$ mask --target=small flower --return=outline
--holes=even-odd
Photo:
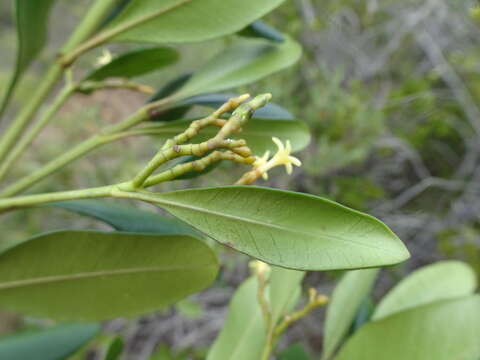
[[[268,179],[268,171],[273,168],[280,165],[284,165],[288,174],[291,174],[293,170],[293,165],[297,166],[301,166],[301,161],[297,158],[290,155],[292,149],[290,141],[286,141],[285,145],[277,138],[273,136],[272,140],[277,145],[278,149],[274,156],[269,160],[270,152],[266,151],[262,157],[255,157],[255,161],[253,163],[253,170],[246,173],[236,182],[236,184],[245,185],[250,184],[260,177],[266,180]]]
[[[286,141],[286,146],[284,146],[282,142],[277,138],[273,136],[272,141],[276,144],[278,148],[277,152],[271,160],[275,165],[273,166],[283,165],[285,166],[287,174],[291,174],[293,170],[292,164],[296,166],[301,166],[301,161],[297,158],[290,155],[291,151],[291,144],[289,140]]]
[[[112,53],[107,49],[103,49],[102,54],[98,59],[97,57],[96,66],[98,67],[106,65],[112,61]]]
[[[259,171],[264,179],[268,179],[268,171],[273,168],[280,165],[284,165],[286,169],[287,174],[291,174],[293,170],[292,164],[296,166],[301,166],[301,161],[297,158],[290,155],[291,151],[291,144],[288,139],[284,145],[279,138],[273,137],[272,140],[277,145],[278,149],[276,154],[269,160],[268,160],[270,153],[268,150],[262,157],[257,157],[253,165],[255,171]]]
[[[249,266],[252,272],[257,275],[266,276],[270,273],[271,269],[271,267],[267,264],[259,260],[253,260],[249,262]]]

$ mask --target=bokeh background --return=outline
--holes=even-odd
[[[378,297],[402,276],[420,266],[442,259],[462,259],[480,272],[480,54],[480,24],[471,13],[474,1],[422,0],[289,0],[264,20],[297,39],[304,46],[304,56],[296,66],[240,90],[253,93],[272,92],[276,101],[310,125],[313,142],[299,156],[305,165],[289,177],[279,168],[272,172],[268,185],[327,197],[380,218],[392,228],[408,246],[413,257],[407,262],[384,271],[376,290]],[[181,353],[179,359],[192,359],[211,343],[222,325],[227,303],[236,286],[248,275],[248,258],[225,250],[221,276],[215,287],[182,302],[177,307],[136,319],[118,319],[105,324],[107,332],[121,333],[128,341],[127,359],[144,359],[156,349],[164,353]],[[18,164],[10,179],[26,174],[80,141],[107,123],[118,122],[145,102],[146,97],[129,91],[100,91],[92,96],[76,95],[64,106],[56,118],[37,140],[32,151]],[[37,185],[32,191],[52,191],[93,186],[129,179],[153,154],[159,144],[152,138],[123,139],[98,150]],[[105,225],[58,210],[32,210],[10,214],[0,225],[2,241],[12,242],[38,232],[61,228],[89,228],[109,230]],[[35,90],[41,74],[68,32],[81,16],[88,0],[73,2],[59,2],[52,17],[49,46],[23,81],[14,101],[12,112],[21,106],[21,100]],[[196,68],[228,44],[231,38],[211,42],[181,46],[182,58],[180,64],[140,80],[156,88],[188,70]],[[0,2],[0,93],[10,77],[15,51],[15,38],[10,3]],[[317,352],[321,342],[323,312],[317,311],[291,329],[282,345],[299,341]],[[203,178],[164,185],[159,190],[194,186],[230,184],[242,170],[226,165]],[[339,273],[310,273],[305,284],[329,295]],[[92,68],[104,49],[99,49],[82,58],[75,71],[80,74]],[[2,313],[2,331],[8,331],[21,323],[17,317]],[[129,48],[124,45],[112,45],[107,48],[114,54]],[[23,319],[28,325],[44,320]]]

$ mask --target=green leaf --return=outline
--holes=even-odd
[[[236,32],[280,5],[285,0],[264,0],[260,2],[256,0],[205,0],[201,1],[189,0],[132,0],[124,10],[106,27],[106,31],[123,31],[113,39],[119,41],[149,42],[166,43],[191,42],[207,40]]]
[[[285,39],[284,35],[280,32],[263,21],[261,20],[257,20],[238,33],[239,35],[247,37],[257,37],[262,38],[273,41],[279,42],[283,42]]]
[[[269,279],[269,288],[272,322],[277,323],[281,318],[292,310],[296,304],[301,294],[301,283],[305,275],[305,273],[301,271],[291,270],[278,267],[273,267]]]
[[[378,269],[367,269],[347,272],[335,288],[326,312],[323,353],[322,359],[330,359],[348,332],[361,305],[370,292],[378,275]]]
[[[120,358],[122,352],[124,347],[124,343],[121,337],[117,336],[113,337],[110,337],[107,341],[102,344],[102,351],[103,357],[100,359],[105,360],[116,360]]]
[[[424,360],[428,359],[443,360],[470,360],[480,358],[480,344],[479,340],[480,328],[480,296],[476,295],[458,299],[441,301],[418,307],[391,315],[380,320],[368,323],[357,332],[353,336],[342,348],[336,360]]]
[[[377,320],[395,313],[436,301],[469,295],[473,293],[477,286],[477,281],[475,271],[468,265],[459,261],[442,261],[422,268],[413,272],[413,273],[404,279],[387,294],[378,305],[372,319]]]
[[[231,360],[260,359],[263,347],[266,340],[266,329],[257,299],[258,283],[256,277],[250,277],[236,291],[230,303],[228,313],[223,327],[219,335],[210,349],[206,360]]]
[[[0,305],[8,309],[38,316],[69,320],[99,320],[122,316],[130,316],[150,312],[171,304],[206,287],[215,279],[218,267],[215,255],[209,247],[195,238],[179,235],[168,236],[124,233],[105,233],[89,231],[60,231],[37,236],[7,251],[0,256]]]
[[[83,324],[66,324],[43,330],[30,331],[22,334],[0,338],[0,359],[11,360],[57,360],[66,358],[72,354],[96,336],[100,329],[99,324],[88,323]]]
[[[166,97],[174,93],[178,90],[189,80],[192,75],[192,73],[186,73],[177,77],[170,81],[158,90],[148,101],[148,102],[152,102]]]
[[[360,306],[358,310],[351,328],[351,333],[355,332],[359,329],[365,324],[369,321],[370,321],[375,309],[375,304],[372,299],[371,296],[367,296],[364,300]]]
[[[281,352],[279,356],[279,360],[308,360],[310,359],[308,355],[304,349],[300,344],[297,344],[290,346]]]
[[[17,40],[18,38],[18,48],[16,58],[16,64],[15,69],[3,95],[3,99],[0,102],[0,115],[2,114],[9,102],[15,88],[23,73],[41,51],[45,44],[47,36],[47,31],[49,14],[55,0],[44,0],[40,1],[22,0],[15,0]]]
[[[237,87],[251,83],[294,64],[299,58],[301,54],[301,48],[296,42],[288,37],[284,42],[280,44],[258,39],[253,39],[238,41],[221,53],[217,55],[193,75],[180,91],[185,97],[205,93],[216,92]]]
[[[178,61],[179,57],[178,53],[175,49],[168,47],[154,47],[152,48],[147,48],[139,49],[125,53],[113,59],[111,62],[96,69],[86,76],[85,80],[101,81],[108,78],[131,78],[152,72],[173,64]]]
[[[153,212],[142,210],[132,207],[99,200],[76,200],[72,201],[67,201],[52,203],[51,206],[54,206],[95,218],[108,224],[118,231],[138,233],[148,233],[170,235],[188,235],[197,236],[200,234],[194,228],[177,219]]]
[[[241,138],[246,140],[249,146],[255,154],[262,155],[266,150],[277,151],[276,145],[272,142],[272,137],[277,137],[283,142],[290,140],[293,152],[301,150],[307,146],[310,140],[310,133],[306,124],[300,121],[259,119],[250,119],[241,132],[232,136],[232,138]],[[192,120],[181,120],[168,123],[161,127],[157,128],[155,134],[161,141],[165,141],[188,128]],[[218,128],[214,127],[209,127],[202,130],[199,135],[195,137],[193,141],[199,142],[208,140],[218,132]]]
[[[378,220],[370,216],[350,209],[328,200],[311,195],[251,186],[226,186],[228,187],[194,189],[166,193],[145,195],[145,200],[153,202],[218,241],[244,253],[269,263],[283,267],[302,270],[320,270],[347,269],[389,265],[403,261],[409,257],[409,253],[403,244],[389,228]]]

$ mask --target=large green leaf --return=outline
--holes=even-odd
[[[84,215],[90,216],[111,225],[115,229],[120,231],[138,233],[148,233],[170,235],[187,235],[198,236],[199,232],[183,222],[175,218],[165,216],[161,214],[132,207],[99,200],[77,200],[73,201],[67,201],[54,203],[50,206],[55,206]]]
[[[274,265],[301,270],[319,270],[348,269],[388,265],[403,261],[409,257],[409,253],[403,244],[391,230],[379,220],[325,199],[310,195],[250,186],[226,186],[228,187],[196,189],[157,194],[150,194],[144,199],[157,204],[216,240],[237,250]]]
[[[422,268],[414,272],[403,280],[388,293],[378,305],[372,319],[376,320],[404,310],[437,301],[447,299],[458,297],[462,297],[473,293],[477,286],[477,281],[475,272],[470,266],[462,262],[456,261],[443,261]]]
[[[253,39],[237,41],[223,52],[217,55],[193,75],[185,85],[181,88],[180,93],[190,96],[229,89],[251,83],[264,77],[294,64],[299,58],[301,54],[301,48],[296,42],[288,37],[283,43],[275,43],[258,39]]]
[[[66,358],[92,339],[100,330],[100,325],[86,323],[84,324],[68,324],[42,330],[31,331],[18,335],[0,338],[0,359],[11,360],[58,360]]]
[[[277,323],[281,318],[283,316],[290,312],[296,304],[301,293],[301,283],[305,275],[305,273],[301,271],[291,270],[278,267],[273,267],[269,279],[269,291],[272,323]]]
[[[207,360],[231,360],[260,359],[261,354],[266,340],[266,328],[257,299],[258,283],[256,277],[252,277],[247,280],[238,288],[231,301],[225,323],[219,335],[212,346],[207,356]]]
[[[348,332],[362,303],[371,291],[378,274],[378,269],[366,269],[353,271],[346,273],[336,287],[331,297],[331,301],[327,308],[325,324],[323,352],[322,359],[330,359]]]
[[[16,58],[16,66],[11,78],[3,94],[3,99],[0,103],[0,116],[7,106],[16,85],[22,74],[28,67],[36,57],[45,45],[47,34],[48,17],[55,0],[44,0],[40,1],[22,0],[15,0],[17,39],[18,37],[18,48]]]
[[[401,312],[396,313],[380,320],[371,322],[362,327],[342,348],[336,360],[424,360],[428,359],[443,360],[471,360],[480,358],[480,296],[476,295],[458,299],[440,301]]]
[[[241,138],[246,140],[248,145],[256,155],[262,155],[266,150],[276,151],[276,146],[272,141],[272,137],[277,137],[283,142],[290,140],[293,152],[301,150],[307,146],[310,140],[310,133],[306,124],[300,121],[284,120],[254,119],[250,119],[241,132],[233,135],[232,138]],[[161,141],[164,141],[187,129],[192,120],[182,120],[180,121],[170,122],[155,130],[155,136],[158,136]],[[218,127],[208,127],[201,130],[200,134],[193,139],[194,142],[206,141],[215,135],[218,131]]]
[[[176,62],[179,57],[178,53],[175,49],[168,47],[155,47],[149,48],[139,49],[125,53],[115,58],[110,62],[96,69],[86,76],[86,80],[100,81],[109,78],[119,77],[120,78],[132,78],[138,76],[143,75],[170,65]]]
[[[184,42],[201,41],[236,32],[280,5],[285,0],[264,0],[260,1],[254,0],[181,0],[132,0],[123,11],[108,24],[105,30],[115,32],[119,29],[125,30],[114,38],[118,41],[153,42]]]
[[[89,231],[61,231],[40,235],[7,251],[0,256],[0,305],[13,310],[39,316],[44,316],[56,319],[95,320],[140,314],[156,310],[207,287],[215,278],[218,266],[215,255],[209,247],[195,238],[179,235],[168,236],[124,233],[105,233]]]

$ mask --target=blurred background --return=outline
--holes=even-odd
[[[289,0],[265,19],[271,25],[297,39],[304,47],[304,56],[297,65],[238,91],[273,92],[275,101],[309,124],[312,132],[312,143],[299,156],[305,165],[288,177],[281,168],[274,170],[267,185],[320,195],[378,217],[388,224],[408,246],[412,255],[408,262],[384,271],[377,291],[380,296],[395,281],[415,268],[442,259],[462,259],[480,271],[480,75],[480,22],[471,11],[474,1],[354,0]],[[210,344],[222,325],[227,303],[235,288],[248,274],[248,258],[226,251],[223,270],[216,286],[181,303],[174,308],[137,319],[118,319],[105,324],[107,331],[122,333],[128,340],[128,359],[143,359],[154,350],[187,354],[177,359],[190,359]],[[96,92],[93,96],[76,95],[66,105],[12,174],[12,178],[28,173],[107,123],[118,122],[145,102],[146,96],[124,90]],[[54,191],[100,185],[128,179],[152,156],[158,145],[154,138],[135,138],[122,140],[92,153],[35,187],[34,191]],[[1,225],[2,241],[14,241],[38,232],[60,228],[84,228],[107,229],[104,225],[52,208],[46,212],[32,210],[10,214]],[[38,84],[39,77],[58,46],[80,17],[88,1],[59,2],[52,17],[49,47],[23,81],[15,99],[27,98]],[[182,60],[176,67],[159,72],[142,80],[157,89],[185,71],[194,69],[228,44],[229,38],[206,43],[181,46]],[[0,92],[10,76],[16,45],[10,3],[3,1],[0,6]],[[301,340],[309,349],[319,351],[323,311],[316,311],[289,331],[283,345]],[[164,185],[161,189],[231,184],[243,170],[226,165],[206,177]],[[309,273],[305,285],[315,287],[328,295],[339,274]],[[100,48],[83,57],[75,70],[79,74],[92,68],[102,52]],[[129,48],[123,44],[107,47],[114,54]]]

